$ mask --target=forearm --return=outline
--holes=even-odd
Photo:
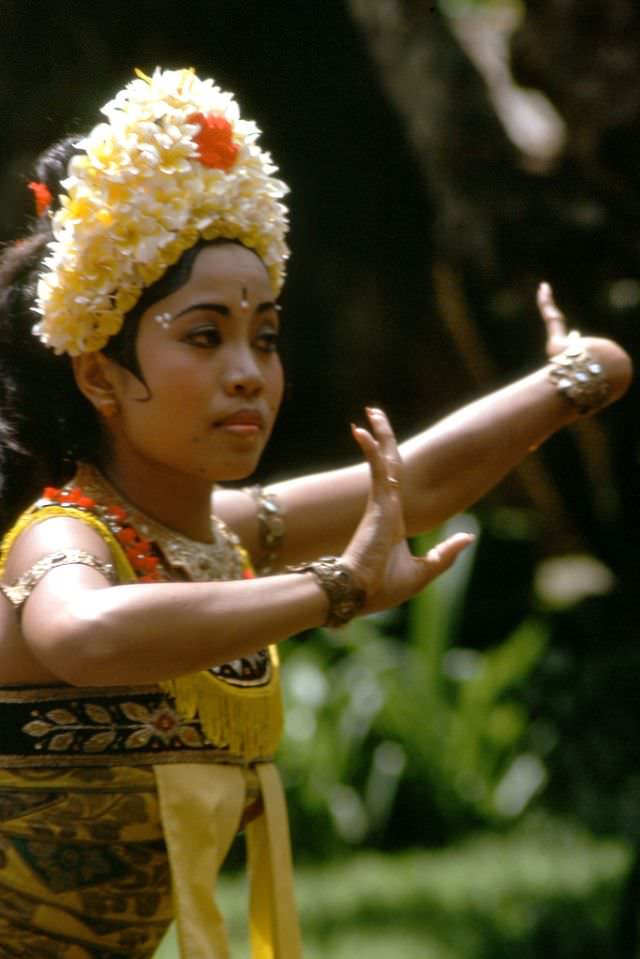
[[[402,492],[407,531],[411,535],[430,529],[474,503],[490,490],[512,469],[552,434],[579,418],[578,411],[549,380],[549,366],[544,366],[534,373],[465,407],[401,444],[400,452],[404,462]],[[282,561],[288,563],[325,553],[341,552],[364,510],[369,486],[368,469],[364,464],[284,482],[273,487],[282,503],[286,519],[286,531]],[[587,339],[586,343],[594,358],[601,362],[610,388],[607,402],[615,402],[625,391],[631,379],[631,366],[628,356],[615,344],[607,340]]]
[[[127,585],[76,591],[67,602],[49,603],[49,596],[35,594],[25,607],[23,625],[25,639],[35,656],[61,680],[77,685],[145,684],[164,680],[243,657],[304,630],[321,625],[327,616],[327,597],[312,574],[227,582]]]
[[[496,392],[477,400],[400,444],[399,450],[403,463],[402,496],[407,535],[414,535],[431,529],[476,502],[548,436],[577,417],[569,404],[548,384],[546,371],[541,370]],[[323,552],[336,552],[344,548],[365,507],[369,481],[367,467],[363,464],[285,482],[273,487],[286,510],[286,535],[282,560],[290,563]]]
[[[500,481],[505,475],[551,435],[579,418],[579,411],[549,380],[549,368],[545,367],[528,376],[459,410],[429,430],[409,440],[400,447],[406,465],[404,495],[406,520],[409,533],[415,533],[434,526],[477,501]],[[625,391],[631,379],[631,364],[625,353],[609,341],[592,339],[586,341],[593,358],[602,363],[609,388],[607,403],[615,402]]]
[[[400,449],[405,466],[404,493],[405,517],[409,536],[430,529],[475,503],[504,478],[506,474],[549,437],[575,418],[575,414],[564,400],[549,389],[545,373],[539,371],[450,415],[429,430],[401,444]]]

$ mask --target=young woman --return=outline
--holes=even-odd
[[[334,626],[407,600],[452,563],[471,538],[457,534],[422,558],[410,555],[405,535],[429,529],[476,500],[553,431],[623,395],[630,377],[629,359],[610,341],[567,335],[548,286],[540,288],[539,305],[548,327],[550,365],[453,415],[399,447],[382,410],[367,409],[368,428],[351,428],[366,463],[256,489],[230,490],[217,485],[251,476],[269,437],[282,397],[278,301],[287,256],[285,186],[231,97],[189,71],[156,71],[152,77],[138,76],[102,110],[106,119],[84,139],[63,141],[42,158],[32,185],[40,214],[30,234],[5,252],[1,268],[2,464],[5,529],[1,559],[0,714],[0,957],[150,957],[174,915],[184,959],[212,959],[228,955],[223,925],[212,895],[216,873],[238,828],[246,828],[251,879],[251,938],[253,959],[293,959],[300,955],[282,791],[271,761],[281,732],[276,642],[317,625]]]

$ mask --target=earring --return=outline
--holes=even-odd
[[[104,417],[109,419],[115,417],[119,411],[119,406],[114,397],[102,399],[99,403],[99,411]]]

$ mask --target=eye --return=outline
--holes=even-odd
[[[274,329],[268,328],[259,332],[256,338],[255,342],[258,348],[263,351],[269,353],[273,353],[278,351],[280,333]]]
[[[217,327],[210,324],[195,327],[189,330],[181,340],[190,345],[201,348],[213,348],[220,345],[221,339],[219,331]]]

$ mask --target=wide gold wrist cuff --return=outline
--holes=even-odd
[[[339,628],[347,623],[360,612],[366,602],[366,594],[364,590],[359,588],[351,571],[339,558],[331,556],[324,556],[315,561],[285,568],[288,573],[303,573],[310,572],[315,576],[325,592],[329,601],[329,608],[327,617],[324,625],[330,628]]]
[[[549,379],[560,393],[568,399],[577,409],[579,413],[584,414],[598,410],[604,405],[610,391],[610,385],[606,378],[602,364],[592,357],[584,345],[584,341],[577,331],[572,331],[568,335],[567,345],[564,350],[550,359]]]

